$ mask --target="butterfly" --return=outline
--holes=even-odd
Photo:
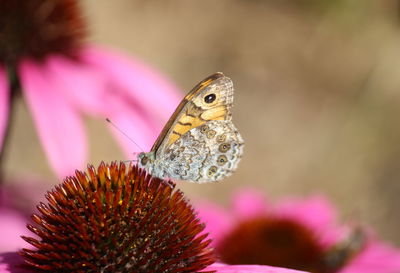
[[[232,122],[233,84],[231,80],[222,73],[218,72],[200,82],[186,95],[168,121],[152,147],[150,152],[146,153],[142,152],[138,156],[138,165],[154,176],[161,178],[168,178],[200,183],[207,182],[216,182],[230,175],[237,167],[243,153],[244,142],[240,134]]]

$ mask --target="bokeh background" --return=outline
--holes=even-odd
[[[197,1],[81,0],[91,33],[90,41],[123,50],[150,64],[169,77],[185,92],[205,77],[217,71],[222,71],[235,82],[234,121],[245,139],[245,155],[236,173],[231,177],[219,183],[202,185],[182,182],[177,185],[192,199],[208,199],[227,205],[231,193],[242,187],[253,187],[263,190],[271,200],[290,195],[326,194],[339,207],[341,219],[346,222],[355,219],[373,227],[380,237],[400,246],[400,164],[400,0],[207,0]],[[5,162],[6,178],[16,181],[22,176],[33,176],[45,182],[37,187],[48,188],[50,184],[59,182],[47,163],[29,113],[22,99],[18,101]],[[90,136],[90,163],[96,164],[102,161],[127,160],[110,135],[107,122],[87,118],[86,122]],[[132,143],[132,153],[138,150]]]

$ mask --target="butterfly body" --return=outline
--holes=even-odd
[[[183,100],[177,108],[153,146],[149,153],[141,153],[138,158],[139,166],[144,168],[152,175],[162,178],[169,178],[201,183],[218,181],[231,174],[237,167],[243,152],[243,139],[231,120],[232,116],[230,111],[233,101],[233,85],[230,79],[226,77],[221,73],[215,73],[198,84]]]

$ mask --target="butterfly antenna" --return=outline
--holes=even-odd
[[[133,163],[131,162],[135,163],[139,161],[136,159],[134,160],[124,160],[121,162],[128,163]]]
[[[117,130],[133,143],[143,152],[145,151],[130,137],[123,131],[118,127],[108,118],[106,118],[106,121],[109,123]]]

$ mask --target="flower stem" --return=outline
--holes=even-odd
[[[10,93],[8,105],[9,105],[9,113],[4,135],[3,144],[2,148],[0,148],[0,186],[4,183],[5,172],[4,167],[5,159],[7,155],[8,149],[9,151],[10,133],[13,125],[13,121],[15,117],[15,107],[16,99],[20,92],[20,83],[17,75],[15,66],[10,64],[7,68],[8,77],[10,89]]]

